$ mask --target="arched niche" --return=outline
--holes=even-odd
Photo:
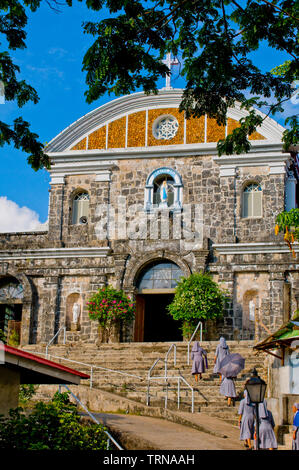
[[[157,207],[164,207],[162,201],[157,201],[157,185],[161,185],[165,180],[169,187],[169,193],[171,197],[170,201],[171,201],[169,208],[176,209],[181,209],[183,201],[183,186],[181,177],[177,171],[171,168],[166,167],[162,167],[153,171],[148,177],[146,182],[145,191],[145,209],[149,211]]]
[[[255,335],[255,327],[256,321],[258,317],[259,303],[259,299],[258,292],[255,288],[250,290],[246,291],[243,297],[243,303],[242,308],[243,306],[242,321],[242,335],[243,339],[250,339],[248,340],[254,339]]]
[[[70,331],[75,329],[76,330],[80,330],[81,328],[82,318],[83,306],[83,302],[80,294],[76,292],[74,292],[67,297],[66,302],[66,316],[65,325],[67,330]],[[77,317],[77,321],[74,321],[74,313]],[[75,311],[76,308],[76,313]]]

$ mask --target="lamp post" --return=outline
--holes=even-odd
[[[251,403],[255,404],[256,412],[256,428],[257,446],[257,450],[259,450],[259,420],[258,405],[264,401],[265,393],[267,385],[258,375],[255,367],[252,371],[252,377],[246,381],[245,385],[245,389],[247,390],[249,397]]]

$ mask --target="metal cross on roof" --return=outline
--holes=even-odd
[[[172,59],[171,57],[171,53],[170,52],[166,54],[166,59],[162,61],[168,68],[170,72],[170,74],[166,74],[166,86],[162,89],[166,90],[174,88],[171,85],[171,67],[174,65],[178,65],[179,63],[179,62],[176,58]]]

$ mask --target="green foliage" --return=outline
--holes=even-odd
[[[0,340],[1,342],[6,343],[6,337],[4,331],[0,329]]]
[[[89,317],[93,320],[97,320],[102,328],[105,330],[109,339],[113,325],[129,323],[133,321],[135,314],[135,303],[121,290],[116,290],[111,286],[107,286],[98,290],[98,293],[93,294],[87,303],[89,313]]]
[[[168,0],[149,2],[138,0],[109,0],[91,1],[87,5],[96,11],[104,7],[109,8],[110,16],[97,22],[86,22],[83,30],[94,38],[94,43],[84,56],[83,63],[88,89],[86,93],[87,102],[91,103],[107,92],[117,95],[127,94],[142,87],[147,92],[157,92],[157,79],[168,73],[168,68],[160,61],[168,50],[181,59],[180,75],[186,79],[186,85],[180,109],[186,112],[186,117],[207,115],[217,119],[218,124],[225,124],[228,107],[240,106],[250,111],[249,116],[241,121],[241,127],[218,144],[218,155],[225,154],[248,152],[251,146],[248,136],[259,127],[263,119],[255,109],[267,107],[268,115],[283,111],[283,103],[292,97],[291,83],[298,77],[298,44],[297,40],[299,9],[297,0],[278,0],[274,2],[245,0],[241,3],[235,0]],[[259,69],[252,61],[253,52],[266,43],[272,50],[287,52],[289,59],[285,73],[273,73]],[[286,123],[291,127],[284,137],[285,150],[294,138],[288,135],[289,130],[295,136],[297,122],[292,118]]]
[[[210,275],[205,273],[195,273],[186,278],[184,278],[178,283],[173,301],[168,307],[168,311],[175,320],[179,320],[183,322],[182,326],[183,334],[190,337],[199,321],[220,318],[223,314],[223,310],[226,297],[225,291],[221,290],[217,283],[213,281]]]
[[[19,333],[15,330],[13,330],[10,335],[8,340],[8,344],[11,346],[18,346],[20,342],[20,337]]]
[[[108,17],[95,22],[84,22],[84,32],[91,35],[94,41],[83,58],[83,70],[86,74],[86,101],[92,103],[106,93],[118,96],[142,89],[147,93],[157,91],[157,80],[169,72],[161,60],[168,51],[181,58],[180,74],[187,81],[180,108],[188,117],[207,115],[216,119],[219,124],[225,124],[228,108],[241,105],[244,109],[267,107],[269,115],[283,110],[283,103],[292,97],[291,83],[298,77],[298,28],[299,8],[297,0],[276,0],[272,2],[265,0],[245,0],[241,2],[234,0],[86,0],[87,7],[102,14],[108,9]],[[1,32],[5,39],[9,50],[24,49],[26,45],[26,30],[29,13],[36,12],[42,0],[3,0],[0,4],[2,14],[0,18]],[[36,170],[44,167],[49,168],[49,159],[37,135],[30,130],[29,123],[18,117],[11,125],[0,121],[0,146],[11,144],[27,153],[29,164]],[[0,53],[0,79],[5,87],[5,100],[16,102],[20,107],[29,102],[38,103],[38,93],[23,80],[18,79],[19,68],[6,50]],[[240,127],[218,144],[218,155],[248,152],[251,147],[248,137],[251,132],[257,130],[263,119],[255,109],[242,122]],[[265,42],[270,50],[283,51],[289,56],[289,60],[279,68],[275,68],[273,73],[259,69],[252,61],[253,53]],[[285,121],[288,128],[283,137],[284,147],[287,151],[298,137],[298,121],[292,116]],[[57,9],[64,4],[54,0],[46,0],[51,8]],[[67,5],[72,6],[72,0],[66,0]]]
[[[11,410],[8,418],[0,417],[0,449],[5,450],[67,450],[71,451],[76,450],[97,450],[106,449],[107,439],[102,426],[94,424],[83,425],[80,421],[80,416],[76,410],[76,406],[69,401],[68,393],[61,394],[57,392],[49,403],[39,402],[35,405],[33,410],[27,417],[21,408]]]
[[[23,406],[27,404],[29,400],[33,397],[37,390],[39,386],[40,385],[28,384],[22,384],[20,385],[19,398],[19,403]]]
[[[296,257],[292,244],[296,241],[299,241],[299,208],[294,208],[289,211],[284,211],[277,215],[276,220],[275,233],[277,236],[280,232],[284,233],[284,240],[288,245],[293,254],[293,257]]]

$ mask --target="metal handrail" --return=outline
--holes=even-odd
[[[63,344],[67,343],[66,342],[66,327],[64,326],[62,326],[56,333],[47,345],[46,348],[46,359],[48,356],[48,349],[49,347],[58,335],[62,329],[63,331],[64,329],[64,337]]]
[[[191,337],[191,338],[188,343],[188,347],[187,362],[188,366],[190,362],[190,345],[193,340],[194,337],[200,325],[200,340],[202,343],[202,322],[200,321],[196,327]]]
[[[169,376],[165,378],[165,376],[157,376],[153,377],[149,377],[148,380],[163,380],[167,379],[167,381],[170,380],[174,380],[174,379],[178,381],[178,410],[180,406],[180,380],[182,380],[191,390],[192,395],[191,402],[191,412],[194,413],[194,390],[192,386],[188,383],[184,377],[180,376]],[[167,409],[168,395],[168,387],[166,387],[165,402],[165,409]],[[147,401],[147,405],[148,407],[150,403],[149,396],[148,394]]]
[[[168,362],[168,356],[170,353],[173,347],[174,351],[174,367],[176,364],[176,345],[174,342],[170,347],[165,356],[165,376],[167,376]]]
[[[61,387],[65,387],[69,392],[71,395],[77,402],[86,412],[90,417],[96,424],[101,425],[101,424],[96,418],[80,400],[70,389],[67,385],[63,384],[59,386],[59,393],[61,393]],[[105,430],[102,431],[107,435],[108,438],[107,443],[107,450],[109,450],[110,444],[110,440],[111,440],[118,450],[124,450],[117,442],[109,432]]]
[[[52,354],[48,354],[48,358],[52,358],[59,359],[65,361],[66,361],[80,365],[86,366],[86,367],[90,368],[90,388],[92,388],[93,382],[93,373],[94,369],[99,369],[104,370],[126,376],[133,377],[143,380],[145,378],[143,377],[132,374],[127,373],[120,371],[106,368],[85,363],[78,361],[77,361],[63,357],[57,356]],[[46,353],[40,352],[35,352],[35,354],[45,355],[44,354]],[[27,352],[31,352],[29,351],[27,350]],[[22,350],[26,351],[25,349]]]

